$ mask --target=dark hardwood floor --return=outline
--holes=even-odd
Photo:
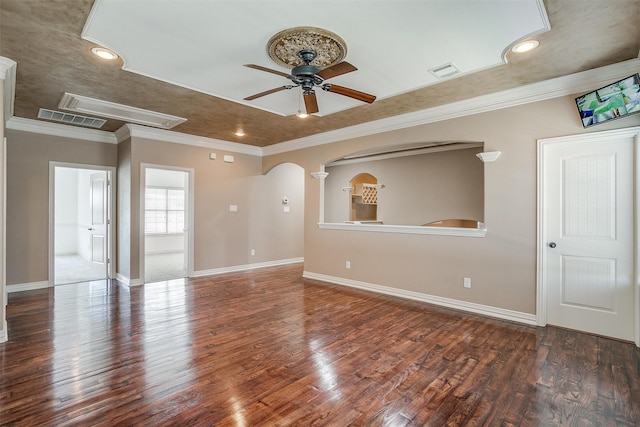
[[[302,279],[302,266],[298,265],[128,288],[117,283],[100,282],[59,286],[54,289],[21,292],[9,295],[8,328],[10,342],[0,344],[0,425],[208,426],[307,425],[338,426],[356,425],[415,426],[632,426],[640,424],[640,352],[634,345],[560,329],[529,327],[400,299]]]

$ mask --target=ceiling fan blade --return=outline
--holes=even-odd
[[[244,66],[250,68],[275,74],[286,78],[291,78],[290,74],[289,74],[276,70],[253,64],[244,64]]]
[[[287,89],[289,89],[293,86],[284,85],[286,86],[283,86],[272,89],[244,98],[242,99],[249,101],[264,96],[281,91]]]
[[[322,86],[323,90],[335,93],[369,103],[373,103],[377,96],[372,95],[359,91],[349,88],[333,84],[326,84]]]
[[[307,114],[311,114],[319,112],[315,91],[304,92],[303,96],[305,104]]]
[[[324,69],[316,73],[320,77],[325,80],[341,75],[358,70],[356,67],[345,61],[339,63]]]

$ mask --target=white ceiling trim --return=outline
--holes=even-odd
[[[640,59],[633,59],[627,61],[552,79],[474,98],[379,120],[280,143],[263,148],[263,155],[268,156],[283,153],[375,134],[408,128],[441,121],[525,104],[588,91],[606,84],[614,80],[637,72],[640,68]]]
[[[38,120],[29,119],[18,117],[11,117],[6,123],[6,128],[13,130],[70,138],[93,142],[116,144],[118,143],[116,135],[112,132],[81,128],[63,124],[51,123]]]
[[[258,156],[263,156],[263,149],[259,147],[222,140],[197,136],[171,131],[146,127],[133,124],[126,124],[118,131],[119,136],[143,138],[173,143],[227,151],[237,153]],[[128,132],[122,131],[126,127]],[[119,138],[119,143],[123,140]]]
[[[130,124],[123,126],[117,133],[80,128],[72,126],[16,117],[11,117],[5,121],[7,129],[79,139],[96,142],[117,143],[132,135],[156,140],[223,150],[258,156],[268,156],[371,135],[499,109],[588,91],[606,84],[618,78],[638,72],[640,68],[640,58],[619,63],[525,86],[454,103],[366,123],[311,136],[288,141],[262,148],[250,145],[192,135],[171,131]],[[15,75],[5,78],[5,90],[12,95],[4,100],[13,104],[15,79]],[[0,57],[0,77],[2,68],[4,58]]]
[[[9,58],[3,57],[0,56],[0,80],[3,80],[4,90],[4,118],[5,122],[13,116],[15,93],[15,84],[17,63]]]

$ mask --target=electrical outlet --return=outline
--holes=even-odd
[[[466,278],[465,276],[463,283],[464,288],[471,288],[471,278]]]
[[[350,269],[351,268],[351,264],[350,261],[346,261],[345,265],[346,269]]]

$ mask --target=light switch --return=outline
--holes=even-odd
[[[216,160],[216,153],[212,152],[209,155],[209,159],[214,160]]]
[[[229,211],[232,212],[237,212],[238,210],[238,206],[236,205],[229,205]]]
[[[285,213],[289,213],[290,212],[290,208],[289,206],[285,206],[284,205],[283,210]]]
[[[229,163],[233,163],[234,161],[234,156],[230,155],[224,155],[224,159],[223,157],[224,162]]]

